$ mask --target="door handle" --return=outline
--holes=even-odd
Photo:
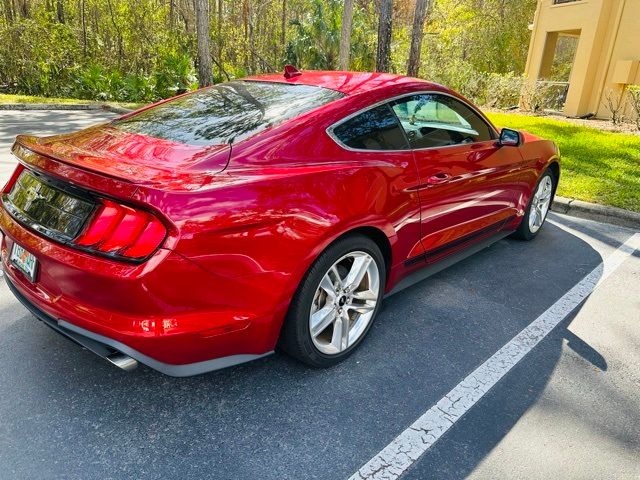
[[[449,181],[451,177],[449,174],[445,173],[439,173],[427,178],[427,184],[430,185],[434,185],[441,184],[445,183]]]

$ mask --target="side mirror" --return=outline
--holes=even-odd
[[[522,144],[522,136],[519,131],[507,128],[503,128],[500,133],[499,140],[498,142],[500,146],[514,146],[516,147]]]

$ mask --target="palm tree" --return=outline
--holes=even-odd
[[[290,25],[295,28],[296,33],[287,45],[287,61],[299,67],[314,69],[331,70],[336,69],[339,52],[339,22],[340,16],[339,5],[337,1],[327,2],[320,0],[313,0],[311,4],[312,14],[297,20],[291,20]]]

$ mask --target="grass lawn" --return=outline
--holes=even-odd
[[[76,99],[72,98],[62,98],[46,97],[22,95],[0,94],[0,104],[15,103],[41,103],[45,104],[49,103],[64,104],[81,104],[104,103],[104,102],[97,102],[89,100]],[[138,108],[144,104],[134,103],[106,102],[107,103],[120,106],[124,108],[128,108],[133,109]]]
[[[640,212],[640,135],[607,132],[558,120],[517,114],[501,113],[488,113],[487,116],[498,126],[525,130],[535,135],[555,141],[560,148],[562,173],[558,190],[559,195],[576,199],[603,204]]]

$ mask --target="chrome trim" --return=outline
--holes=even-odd
[[[126,371],[131,371],[135,369],[138,365],[138,361],[134,359],[127,355],[123,354],[119,352],[117,352],[104,358],[114,365],[119,368]]]
[[[409,143],[407,149],[378,150],[376,149],[359,149],[350,147],[341,142],[335,135],[333,131],[335,128],[358,115],[381,105],[389,103],[402,98],[416,95],[435,94],[450,97],[466,106],[480,117],[480,118],[489,128],[494,137],[490,141],[495,141],[499,135],[497,130],[493,125],[480,110],[456,96],[448,93],[435,90],[425,90],[402,94],[382,100],[361,109],[328,126],[325,131],[330,138],[339,146],[345,150],[357,152],[370,152],[385,153],[432,150],[442,149],[454,147],[459,147],[462,145],[474,145],[487,142],[487,141],[464,144],[457,144],[438,147],[429,147],[417,149],[411,148]],[[406,133],[397,116],[396,118],[402,131],[406,139]],[[395,114],[391,108],[392,113]]]

